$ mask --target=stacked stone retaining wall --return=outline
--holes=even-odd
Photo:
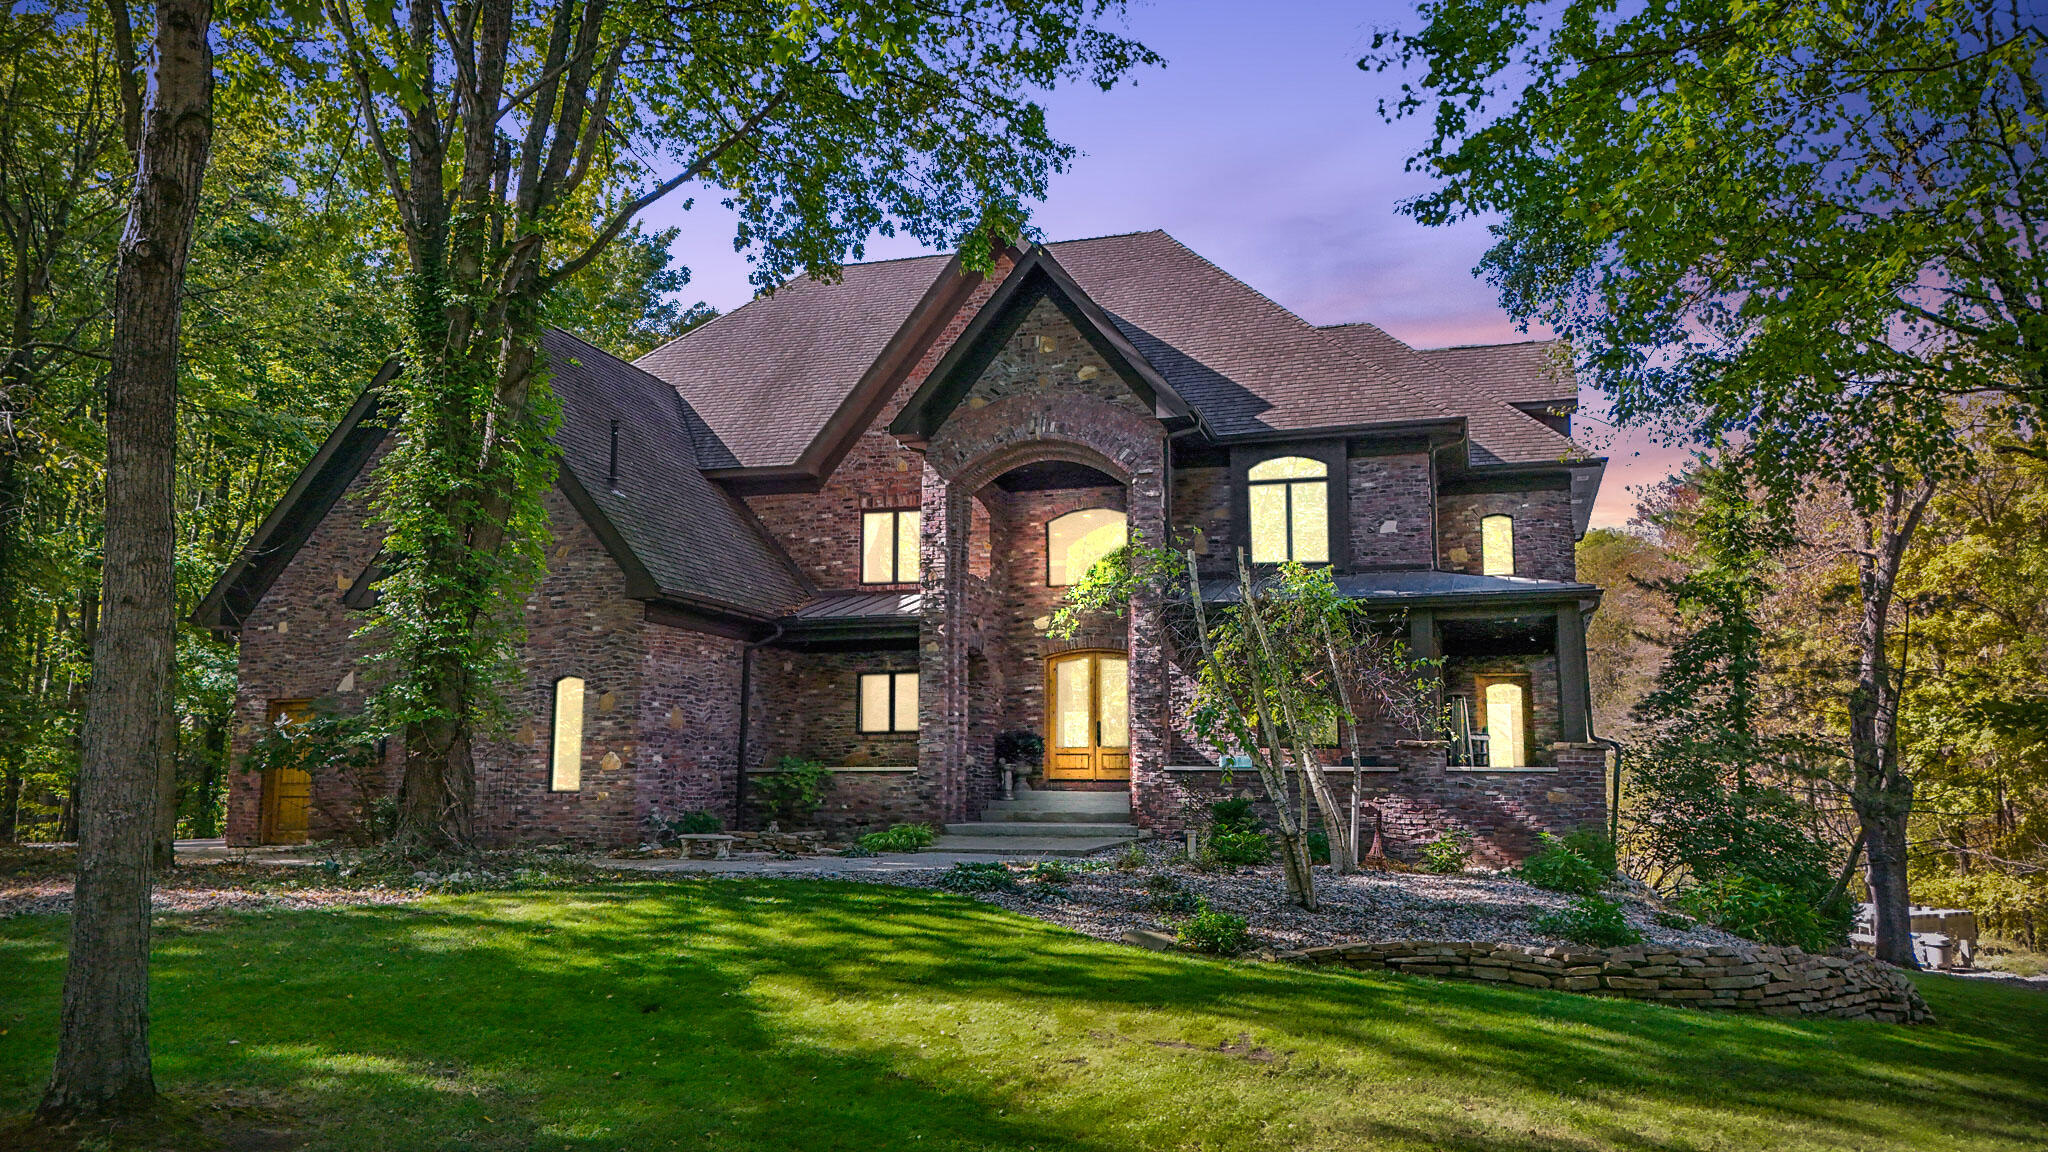
[[[1753,1011],[1782,1016],[1821,1016],[1909,1023],[1932,1022],[1933,1014],[1906,975],[1859,954],[1811,954],[1798,948],[1662,947],[1649,946],[1596,950],[1486,943],[1387,941],[1330,945],[1279,954],[1283,960],[1312,965],[1388,970],[1673,1003],[1693,1007]]]

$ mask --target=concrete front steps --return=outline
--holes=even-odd
[[[948,824],[930,850],[974,854],[1084,855],[1137,840],[1141,832],[1130,822],[1129,792],[1033,791],[1019,786],[1016,800],[995,800],[986,805],[980,821]]]

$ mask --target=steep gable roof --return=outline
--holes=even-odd
[[[768,620],[804,603],[812,592],[742,502],[705,477],[698,467],[693,429],[702,425],[672,386],[565,332],[548,331],[541,340],[562,416],[553,441],[561,451],[557,484],[625,572],[629,595],[745,619]],[[366,389],[194,613],[194,622],[221,633],[234,632],[365,466],[389,432],[377,419],[381,386],[398,370],[395,361]],[[617,484],[610,483],[613,421],[619,433]]]
[[[1479,385],[1509,403],[1518,406],[1577,405],[1578,387],[1562,340],[1537,340],[1490,345],[1470,345],[1424,350],[1421,354],[1437,365],[1466,380]]]
[[[801,276],[639,358],[635,365],[674,386],[703,421],[698,445],[701,464],[706,469],[792,467],[798,463],[912,320],[958,293],[958,258],[935,255],[847,266],[836,284]]]
[[[804,582],[742,502],[703,475],[692,432],[700,424],[676,390],[663,381],[558,329],[544,334],[543,345],[563,417],[553,439],[561,451],[559,484],[627,571],[632,595],[679,601],[701,608],[767,618],[787,611],[809,597]],[[617,421],[619,444],[616,486],[609,482],[612,422]]]

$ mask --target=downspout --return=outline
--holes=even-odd
[[[751,703],[751,666],[755,648],[774,642],[784,633],[784,626],[777,623],[769,635],[758,641],[743,643],[741,650],[742,663],[738,698],[739,712],[736,746],[736,763],[734,829],[740,829],[744,822],[749,746]]]

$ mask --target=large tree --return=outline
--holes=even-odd
[[[2048,107],[2041,84],[2044,30],[2015,0],[1820,0],[1798,4],[1733,4],[1712,0],[1617,6],[1594,0],[1540,6],[1517,0],[1442,0],[1422,5],[1420,31],[1380,33],[1364,68],[1411,67],[1421,74],[1385,112],[1433,115],[1433,137],[1414,162],[1440,182],[1407,209],[1427,224],[1486,214],[1498,218],[1483,266],[1515,316],[1544,323],[1572,342],[1585,375],[1610,397],[1616,416],[1696,437],[1747,439],[1762,481],[1787,492],[1815,483],[1840,484],[1861,519],[1859,667],[1849,702],[1857,810],[1867,832],[1880,957],[1912,963],[1905,880],[1905,829],[1913,792],[1898,753],[1892,589],[1936,477],[1958,462],[1954,398],[2000,393],[2036,428],[2048,404],[2048,163]]]
[[[209,0],[158,0],[151,72],[135,140],[136,168],[113,294],[113,333],[106,384],[107,446],[104,602],[82,735],[78,869],[57,1059],[38,1113],[48,1120],[145,1109],[154,1097],[147,1033],[152,841],[169,726],[176,632],[173,504],[179,326],[186,265],[213,128],[212,6]]]
[[[687,186],[712,189],[735,209],[758,283],[770,287],[798,269],[827,276],[873,232],[902,229],[930,244],[960,245],[978,265],[1023,225],[1023,209],[1072,153],[1049,135],[1035,91],[1070,78],[1108,86],[1152,54],[1100,26],[1122,0],[1055,0],[1026,7],[1000,0],[665,3],[646,0],[416,0],[396,4],[326,0],[331,59],[402,231],[406,273],[402,349],[406,364],[387,396],[398,424],[376,502],[390,560],[375,623],[387,661],[378,705],[406,748],[398,848],[413,853],[466,850],[472,842],[473,739],[499,713],[497,691],[509,678],[520,602],[544,565],[547,526],[540,499],[555,474],[547,443],[551,409],[538,344],[548,300],[565,282],[603,255],[645,207]]]

